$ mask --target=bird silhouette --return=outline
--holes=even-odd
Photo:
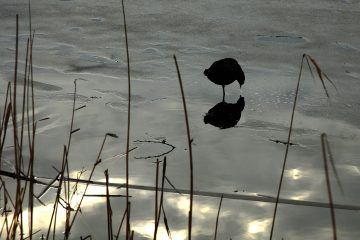
[[[228,85],[232,83],[236,80],[240,83],[240,89],[243,84],[244,84],[245,78],[244,72],[236,60],[232,58],[226,58],[214,62],[210,67],[211,68],[204,70],[204,75],[212,82],[218,85],[221,85],[223,89],[223,102],[225,99],[225,85]]]
[[[245,106],[245,102],[244,97],[240,96],[237,102],[235,103],[227,103],[224,101],[221,102],[212,107],[204,117],[204,123],[206,124],[210,124],[221,129],[224,129],[234,127],[239,121],[241,117],[242,112]]]

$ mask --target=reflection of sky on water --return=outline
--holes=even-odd
[[[359,86],[358,15],[355,10],[360,6],[354,1],[331,2],[324,0],[311,5],[297,1],[291,3],[280,1],[264,4],[262,0],[243,5],[237,1],[177,1],[142,0],[127,2],[127,12],[133,85],[132,140],[164,141],[177,147],[168,156],[167,176],[176,187],[188,189],[188,156],[181,99],[172,54],[177,55],[184,84],[193,141],[195,180],[195,190],[234,193],[256,193],[273,196],[276,192],[285,146],[268,139],[286,140],[291,108],[301,55],[305,52],[313,56],[338,88],[338,93],[329,86],[331,100],[326,99],[319,81],[313,81],[306,67],[303,74],[292,139],[287,166],[282,193],[283,198],[327,202],[320,141],[320,133],[327,132],[345,192],[343,196],[331,174],[335,202],[345,204],[357,204],[359,197],[359,129],[360,107],[358,98]],[[127,91],[123,30],[120,4],[110,1],[83,1],[33,1],[33,26],[36,30],[34,49],[34,68],[37,117],[50,119],[38,123],[36,175],[52,178],[56,173],[51,166],[60,167],[63,144],[67,141],[74,79],[79,79],[77,106],[86,104],[86,108],[76,111],[75,126],[82,129],[73,136],[70,154],[70,168],[76,171],[85,167],[88,171],[94,162],[105,132],[115,132],[120,138],[108,141],[102,154],[103,162],[97,166],[94,179],[104,179],[103,171],[109,169],[111,179],[124,179]],[[226,100],[236,102],[240,93],[246,100],[246,105],[236,128],[222,130],[203,124],[204,114],[221,99],[221,88],[210,83],[203,75],[203,70],[213,62],[224,57],[237,58],[247,76],[241,91],[231,85],[226,87]],[[219,222],[218,239],[267,239],[270,228],[273,204],[259,203],[224,199]],[[275,239],[329,239],[331,235],[329,209],[280,205],[275,230]],[[24,57],[27,23],[27,1],[10,2],[0,0],[2,17],[0,43],[0,105],[2,110],[6,83],[11,79],[14,53],[14,15],[20,12],[20,59]],[[97,239],[107,238],[105,198],[87,197],[72,234],[74,239],[91,234]],[[154,186],[155,170],[154,159],[134,159],[142,156],[160,154],[166,150],[165,146],[131,143],[131,147],[137,147],[131,152],[130,177],[133,184]],[[138,239],[151,239],[153,229],[154,193],[132,190],[132,224]],[[219,199],[195,197],[193,229],[195,239],[208,239],[213,237]],[[173,239],[186,239],[188,197],[166,193],[164,203]],[[336,210],[339,239],[354,239],[360,235],[358,212]],[[36,206],[37,224],[46,224],[54,193],[50,191],[46,197],[47,207]],[[111,198],[114,214],[114,226],[118,226],[124,207],[124,199]],[[13,170],[11,148],[5,148],[3,169]],[[167,240],[164,225],[160,224],[159,237]],[[88,191],[103,192],[104,187],[90,187]],[[111,189],[114,194],[124,194],[123,189]],[[63,217],[59,217],[59,225],[63,224]],[[22,71],[24,62],[19,63]]]

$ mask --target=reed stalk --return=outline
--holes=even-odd
[[[336,219],[334,206],[332,193],[330,180],[328,166],[328,157],[332,158],[332,155],[330,151],[330,147],[328,141],[327,136],[324,132],[321,136],[321,143],[323,159],[325,176],[326,180],[326,185],[329,202],[331,218],[333,235],[333,240],[337,240],[337,236]]]
[[[163,164],[162,179],[161,186],[160,201],[158,209],[157,216],[155,224],[154,236],[154,240],[156,240],[157,237],[157,233],[159,225],[160,219],[163,203],[164,187],[166,171],[167,163],[166,157],[164,157]]]
[[[122,5],[123,20],[124,26],[125,41],[126,51],[127,65],[128,87],[128,105],[127,110],[128,108],[127,121],[127,128],[126,149],[126,161],[125,165],[126,169],[126,203],[127,209],[126,214],[127,212],[126,219],[126,240],[129,240],[130,226],[130,212],[128,208],[129,206],[129,187],[128,189],[129,181],[129,157],[130,139],[131,107],[131,84],[130,65],[129,50],[128,39],[125,8],[124,1],[124,0],[121,1]]]
[[[68,232],[70,232],[71,229],[81,208],[81,206],[85,196],[90,183],[94,172],[97,166],[97,165],[101,163],[101,159],[100,157],[102,153],[106,140],[108,136],[115,138],[117,138],[116,134],[106,133],[102,143],[97,157],[91,171],[87,181],[87,183],[85,187],[84,192],[79,202],[78,206],[75,211],[74,215],[69,226]],[[67,182],[70,182],[68,179]]]
[[[112,221],[112,212],[110,200],[109,185],[109,177],[108,170],[107,170],[103,173],[105,174],[106,182],[106,198],[107,214],[108,232],[108,240],[112,240],[113,238]]]
[[[328,98],[330,97],[325,84],[325,79],[329,81],[334,87],[336,89],[335,85],[330,79],[322,70],[317,62],[311,56],[307,54],[303,54],[302,57],[296,88],[295,93],[294,101],[291,114],[290,123],[287,140],[286,144],[286,148],[283,162],[280,179],[277,191],[276,200],[273,215],[271,228],[270,235],[270,240],[272,239],[274,231],[274,227],[276,219],[277,210],[279,202],[281,189],[282,188],[284,173],[285,173],[286,165],[291,139],[291,135],[293,127],[294,116],[298,97],[300,82],[302,74],[303,69],[304,59],[306,59],[310,71],[312,76],[314,77],[312,72],[310,62],[316,68],[317,75],[321,82],[324,90]]]
[[[217,239],[217,234],[218,224],[220,212],[222,204],[223,199],[223,195],[222,194],[218,209],[218,211],[217,215],[215,228],[214,239],[215,240]]]
[[[157,218],[158,212],[158,183],[159,167],[159,159],[157,159],[156,162],[156,169],[155,190],[155,211],[154,226],[155,224],[154,230],[154,234],[153,239],[156,240],[157,234],[157,229],[156,224],[157,226],[157,222],[158,216]]]
[[[188,144],[189,151],[190,179],[190,199],[188,219],[188,239],[191,240],[192,224],[193,200],[193,171],[193,167],[192,146],[192,139],[190,133],[190,129],[189,125],[188,116],[186,105],[185,96],[180,72],[177,60],[175,55],[174,54],[174,59],[178,77],[181,92],[184,111],[186,127]]]

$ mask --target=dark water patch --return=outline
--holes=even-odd
[[[303,37],[299,36],[295,36],[279,35],[257,35],[256,38],[257,41],[264,42],[276,43],[287,44],[294,44],[305,43],[306,41]]]
[[[72,57],[71,58],[71,60],[68,64],[69,68],[63,71],[66,73],[81,73],[85,72],[90,73],[98,72],[105,69],[112,69],[117,68],[119,67],[117,62],[118,61],[107,58],[99,56],[94,55],[90,55],[89,53],[77,51],[77,53],[72,52],[72,55],[67,57]]]
[[[279,132],[288,132],[289,128],[288,123],[282,124],[265,121],[254,119],[249,119],[240,125],[243,127],[249,128],[255,130],[265,131],[272,132],[274,131]],[[311,129],[297,128],[296,127],[291,130],[295,134],[303,135],[304,134],[319,134],[319,131]]]
[[[64,70],[65,73],[79,73],[92,72],[103,69],[108,68],[109,66],[104,64],[92,65],[84,66],[72,64],[71,63],[70,68]]]
[[[114,94],[120,97],[121,99],[120,101],[108,102],[105,105],[113,109],[123,111],[127,111],[128,107],[128,100],[127,102],[128,95],[126,94],[120,93],[116,93],[116,91],[106,91],[104,92],[108,92],[104,94]],[[139,95],[131,95],[131,100],[133,108],[134,107],[138,107],[140,104],[145,103],[145,98]]]
[[[15,47],[16,37],[15,35],[2,35],[4,36],[0,36],[0,42],[1,42],[3,46],[11,46],[11,50],[12,49],[16,50],[12,47]],[[26,46],[27,40],[29,36],[28,34],[19,34],[18,40],[19,42],[19,46]],[[38,37],[38,34],[36,34],[35,39],[37,35]]]
[[[90,18],[91,21],[96,22],[102,22],[106,19],[99,17],[93,17],[95,18]]]
[[[90,96],[90,99],[101,99],[103,97],[99,96]]]
[[[90,55],[89,53],[85,52],[79,52],[79,60],[87,62],[95,63],[100,64],[113,64],[116,62],[113,60],[111,60],[108,58],[103,57],[95,55]]]
[[[179,52],[187,54],[204,54],[215,53],[216,51],[216,49],[203,47],[199,46],[192,46],[190,47],[184,48],[179,50]]]
[[[150,102],[160,101],[165,100],[169,99],[167,98],[169,97],[163,97],[159,98],[151,99]]]
[[[111,90],[107,90],[97,89],[93,89],[96,91],[100,93],[107,94],[116,92],[118,91]]]
[[[143,96],[135,94],[132,94],[131,97],[132,102],[135,103],[144,102],[145,100],[145,98]],[[122,98],[122,99],[126,99],[128,98],[128,94],[126,93],[117,92],[116,95]]]
[[[48,50],[51,55],[63,56],[67,56],[72,55],[75,50],[75,48],[73,46],[65,44],[60,44],[56,46],[49,49]]]
[[[64,72],[69,73],[74,72],[78,73],[83,72],[96,72],[105,69],[112,69],[118,67],[118,65],[116,65],[116,61],[111,60],[111,62],[109,59],[97,56],[92,56],[80,55],[81,57],[77,60],[73,60],[72,63],[69,63],[69,68],[64,71]]]
[[[337,48],[337,49],[346,51],[351,52],[359,53],[360,51],[360,49],[355,47],[350,44],[342,42],[337,42],[335,43]]]
[[[41,82],[33,80],[33,85],[34,89],[45,91],[60,91],[64,88],[58,86]],[[17,84],[23,86],[24,84],[24,75],[22,74],[18,74],[18,77]]]
[[[161,47],[168,48],[174,45],[170,42],[152,42],[148,44],[155,47]]]
[[[34,89],[46,91],[61,91],[63,88],[56,85],[46,83],[34,80],[33,83]],[[8,82],[13,82],[14,73],[14,63],[10,62],[9,62],[7,63],[6,63],[3,69],[3,74],[5,75],[4,79]],[[18,63],[17,84],[22,86],[24,85],[24,81],[25,75],[23,72],[25,65],[26,64],[19,62],[21,63]],[[33,66],[34,71],[44,71],[42,68],[34,67]]]
[[[83,31],[83,28],[79,27],[71,27],[69,30],[73,32],[78,32]]]
[[[62,88],[58,86],[49,84],[36,81],[33,81],[34,87],[36,89],[46,91],[60,91],[64,88]]]
[[[74,97],[74,93],[53,93],[50,95],[46,95],[38,96],[45,99],[50,99],[53,101],[73,101]],[[80,94],[76,94],[76,102],[79,103],[85,103],[90,101],[90,99],[86,96]]]
[[[152,56],[163,56],[161,57],[165,56],[165,54],[157,48],[151,47],[147,48],[146,48],[140,51],[142,52],[140,53]]]
[[[269,141],[271,141],[275,143],[280,144],[287,145],[287,141],[276,139],[269,139]],[[291,146],[298,145],[297,143],[289,142],[290,147]]]
[[[108,102],[104,104],[106,105],[104,106],[107,106],[115,110],[122,111],[127,111],[128,105],[126,102]]]
[[[129,94],[125,93],[115,90],[109,90],[93,89],[96,91],[103,94],[112,94],[119,97],[123,100],[127,100]],[[131,97],[131,99],[133,103],[144,102],[145,100],[145,98],[143,96],[135,94],[132,94]]]
[[[65,71],[70,72],[79,72],[96,69],[109,67],[110,66],[117,66],[117,61],[113,59],[92,54],[93,53],[83,51],[71,45],[65,44],[59,44],[55,46],[48,49],[47,50],[50,54],[55,56],[59,56],[71,59],[69,64],[70,68]],[[79,28],[71,28],[75,31],[79,31]]]

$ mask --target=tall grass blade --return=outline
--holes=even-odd
[[[323,79],[324,73],[321,69],[319,65],[310,55],[304,54],[303,54],[301,62],[300,67],[297,83],[292,111],[291,115],[290,124],[287,141],[284,159],[283,162],[279,184],[278,186],[276,199],[273,216],[272,221],[270,236],[270,240],[272,239],[273,235],[276,216],[280,195],[285,170],[287,159],[290,143],[292,130],[293,126],[294,115],[299,91],[299,87],[302,74],[304,60],[305,58],[310,69],[311,69],[309,62],[310,61],[313,65],[315,68],[319,78],[321,80],[325,93],[329,99],[329,95]],[[312,75],[313,75],[311,70],[310,70]],[[333,84],[331,81],[330,82]]]
[[[164,221],[165,227],[169,238],[172,239],[171,233],[168,223],[167,217],[165,211],[164,207],[162,204],[162,209]]]
[[[223,195],[222,194],[221,199],[219,205],[218,211],[217,215],[215,228],[214,239],[215,240],[217,239],[217,234],[218,224],[220,212],[222,204],[223,199]]]
[[[160,201],[158,210],[157,217],[155,224],[154,236],[154,240],[156,240],[157,236],[157,233],[160,221],[161,212],[163,204],[164,187],[166,171],[167,163],[166,157],[164,157],[163,164],[162,179],[161,186]]]
[[[174,185],[173,183],[172,185],[172,183],[166,175],[165,178],[165,179],[169,184],[178,194],[182,195],[183,194],[179,191],[177,189]]]
[[[154,226],[155,224],[154,230],[154,234],[153,239],[156,240],[157,234],[157,230],[156,226],[158,217],[157,218],[158,210],[158,183],[159,167],[159,159],[157,159],[156,162],[156,169],[155,190],[155,211]]]
[[[338,173],[336,168],[334,159],[331,150],[328,139],[327,140],[327,135],[325,135],[325,141],[326,147],[328,154],[329,159],[335,176],[337,183],[342,194],[344,194],[344,190]]]
[[[63,155],[62,166],[61,171],[58,173],[60,177],[59,178],[59,183],[56,195],[55,200],[53,207],[52,215],[51,215],[47,233],[46,238],[48,240],[50,236],[50,232],[53,225],[53,239],[55,239],[56,220],[58,206],[62,189],[62,186],[64,178],[65,165],[67,148],[65,144],[63,150]],[[54,225],[53,223],[54,221]]]
[[[310,63],[308,58],[305,58],[306,60],[307,65],[310,73],[312,77],[312,79],[316,80],[315,79],[315,77],[312,70]]]
[[[35,33],[30,37],[29,48],[29,55],[30,59],[29,59],[31,87],[32,97],[31,95],[32,103],[32,119],[33,117],[32,126],[32,140],[29,144],[30,148],[30,157],[29,162],[28,175],[30,178],[29,187],[28,206],[29,236],[31,240],[33,236],[33,219],[34,197],[34,172],[35,150],[35,139],[36,133],[35,110],[35,99],[34,92],[33,69],[33,49],[34,37]],[[30,14],[29,19],[31,25],[31,10],[29,13]],[[25,108],[23,108],[23,117],[25,112],[24,113]],[[29,10],[30,8],[30,1],[29,3]],[[24,89],[24,95],[25,93],[25,87]],[[23,100],[25,102],[25,96]],[[31,32],[31,26],[30,27]],[[25,81],[26,77],[24,80]],[[23,127],[22,130],[23,132]]]
[[[285,154],[282,167],[280,179],[277,191],[276,200],[272,221],[271,229],[270,234],[270,240],[272,239],[274,230],[274,227],[276,219],[276,215],[279,201],[282,184],[286,165],[289,148],[289,144],[291,140],[291,136],[295,111],[298,95],[299,90],[300,82],[305,55],[303,55],[301,62],[296,88],[295,95],[292,112],[291,114],[290,125],[288,134],[286,147]]]
[[[190,134],[190,130],[187,111],[186,105],[185,96],[183,88],[181,76],[177,60],[175,55],[174,54],[174,59],[178,77],[181,92],[183,104],[185,119],[187,133],[187,137],[189,150],[190,173],[190,203],[188,219],[188,239],[191,240],[192,224],[193,201],[193,168],[192,147],[192,139]]]
[[[1,129],[3,134],[0,146],[0,164],[1,162],[1,158],[3,150],[3,149],[5,142],[7,130],[8,124],[12,111],[12,105],[13,104],[9,103],[6,109],[6,112],[4,116],[2,128]],[[0,136],[1,138],[1,134]]]
[[[128,84],[128,104],[127,125],[127,130],[126,151],[126,200],[127,204],[126,205],[128,208],[129,204],[129,190],[128,186],[129,182],[129,159],[130,137],[130,128],[131,118],[130,120],[131,114],[131,86],[130,65],[129,50],[128,39],[125,8],[124,1],[124,0],[121,1],[122,5],[123,20],[124,26],[125,41],[126,49],[127,66]],[[129,240],[130,224],[130,213],[129,209],[127,209],[126,226],[126,240]]]
[[[326,180],[326,184],[329,201],[331,217],[332,222],[333,240],[337,240],[336,220],[334,207],[332,193],[329,175],[328,164],[327,166],[328,159],[328,155],[330,155],[329,150],[330,149],[329,146],[327,138],[327,136],[324,132],[321,136],[321,142],[323,158],[324,168]]]
[[[70,222],[68,231],[70,232],[71,229],[79,212],[81,208],[81,206],[85,196],[90,183],[94,172],[97,166],[101,161],[100,162],[100,157],[102,153],[107,137],[111,135],[105,134],[103,141],[98,154],[91,171],[87,181],[87,183],[84,190],[83,195],[82,195],[78,204],[78,206],[75,211],[74,215],[71,221]],[[70,182],[68,179],[67,182]]]
[[[12,119],[13,125],[14,152],[15,159],[15,170],[18,175],[20,175],[20,161],[18,143],[17,115],[16,97],[17,93],[17,76],[18,66],[19,32],[19,17],[20,16],[16,15],[16,37],[15,56],[14,79],[13,103]],[[10,238],[15,239],[17,229],[20,225],[20,234],[23,234],[20,222],[21,222],[22,203],[21,198],[21,183],[20,179],[17,179],[16,192],[16,197],[15,206],[11,228],[11,234]]]
[[[27,42],[26,54],[25,63],[25,69],[23,89],[23,95],[22,110],[21,129],[20,134],[21,132],[20,141],[20,152],[22,152],[23,146],[23,135],[24,131],[25,115],[26,96],[27,82],[28,64],[29,52],[30,44],[30,40],[28,37]]]
[[[0,134],[0,138],[3,135],[5,140],[6,132],[3,134],[3,132],[5,128],[5,121],[7,114],[9,114],[12,112],[6,113],[9,111],[7,107],[10,103],[11,107],[12,107],[11,100],[11,82],[8,82],[7,87],[5,100],[4,109],[3,115],[1,119]],[[3,143],[1,139],[0,140],[0,146]],[[7,118],[9,121],[9,119],[10,114]],[[0,151],[0,155],[1,153],[3,151]],[[9,101],[9,104],[8,103]]]
[[[108,240],[112,240],[113,238],[112,221],[112,212],[110,200],[109,185],[109,176],[108,171],[107,169],[104,173],[106,178],[106,195],[107,213],[108,231]]]
[[[127,214],[126,211],[127,211],[127,207],[125,210],[121,221],[116,235],[116,240],[118,240],[120,235],[121,229],[125,218]]]

